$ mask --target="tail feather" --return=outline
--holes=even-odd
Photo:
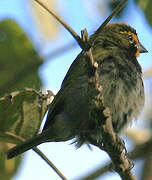
[[[36,146],[44,142],[43,139],[44,139],[42,135],[41,137],[41,134],[37,136],[29,140],[28,140],[25,142],[16,146],[8,151],[7,154],[7,159],[10,159],[30,149],[31,149]]]

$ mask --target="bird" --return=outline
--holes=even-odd
[[[142,77],[142,69],[136,58],[142,53],[148,52],[144,46],[140,42],[136,30],[132,27],[122,22],[117,22],[115,23],[111,23],[105,26],[101,31],[97,31],[92,35],[90,37],[88,41],[91,46],[92,53],[94,61],[98,63],[97,71],[99,76],[98,78],[99,84],[102,88],[102,93],[104,100],[104,106],[109,108],[111,116],[112,125],[115,133],[118,134],[128,126],[132,121],[132,120],[137,118],[144,105],[145,98],[144,91],[144,87]],[[62,83],[60,90],[59,90],[49,108],[45,124],[41,133],[30,139],[14,147],[7,152],[7,158],[10,159],[42,143],[49,142],[60,142],[75,139],[76,146],[79,147],[86,143],[91,144],[91,139],[102,142],[102,133],[100,129],[100,123],[102,122],[102,115],[100,120],[101,122],[97,122],[93,116],[92,118],[92,106],[90,105],[94,96],[89,86],[90,80],[90,74],[91,68],[89,68],[86,58],[86,53],[82,50],[70,67]]]

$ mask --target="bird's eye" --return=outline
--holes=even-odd
[[[131,43],[135,42],[134,41],[133,37],[131,36],[133,35],[129,35],[128,37]]]

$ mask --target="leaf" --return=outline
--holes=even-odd
[[[150,0],[136,0],[136,2],[144,12],[148,22],[152,27],[152,14],[151,10],[152,6],[152,1]]]
[[[23,31],[17,23],[10,19],[7,19],[0,22],[0,76],[0,96],[2,96],[6,93],[9,93],[16,90],[23,90],[25,87],[32,88],[40,89],[41,85],[41,83],[40,79],[38,75],[38,69],[40,65],[41,65],[43,61],[42,60],[34,48],[31,42]]]
[[[0,118],[0,149],[0,179],[3,180],[9,180],[17,170],[19,165],[21,161],[21,156],[14,158],[10,160],[6,160],[5,153],[16,144],[20,143],[21,142],[26,139],[28,139],[32,137],[38,133],[42,119],[47,109],[47,105],[48,97],[47,95],[45,96],[42,94],[33,89],[26,89],[23,91],[17,91],[5,96],[1,98],[0,99],[0,111],[1,115]]]
[[[9,180],[17,170],[19,165],[21,161],[21,156],[12,159],[8,161],[5,157],[5,153],[16,144],[18,144],[26,140],[31,138],[37,134],[40,128],[41,122],[46,112],[47,108],[48,100],[51,101],[53,96],[51,92],[49,90],[48,94],[44,95],[45,94],[40,93],[33,89],[26,88],[24,91],[17,91],[5,96],[1,98],[0,99],[0,110],[1,114],[0,119],[0,179],[3,180]]]
[[[29,139],[36,135],[38,133],[40,126],[42,120],[47,108],[47,98],[33,89],[26,89],[23,91],[17,91],[10,94],[1,98],[0,99],[0,110],[1,114],[0,119],[0,140],[2,140],[5,142],[10,142],[14,143],[16,139],[16,144],[20,141]]]

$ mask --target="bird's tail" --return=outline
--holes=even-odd
[[[10,159],[30,149],[31,149],[36,146],[46,141],[44,139],[44,134],[40,134],[35,137],[26,141],[25,142],[14,147],[7,152],[7,159]]]

